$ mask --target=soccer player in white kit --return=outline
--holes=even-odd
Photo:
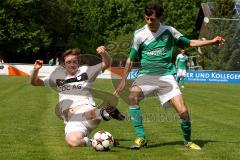
[[[62,118],[64,119],[65,125],[65,134],[66,142],[69,146],[73,147],[82,146],[91,146],[91,141],[88,137],[89,132],[93,129],[97,127],[99,123],[103,120],[108,120],[112,118],[119,120],[123,120],[125,117],[119,112],[117,108],[110,105],[110,104],[100,109],[97,108],[91,93],[92,83],[96,78],[99,73],[109,67],[111,62],[111,59],[106,50],[104,46],[99,46],[96,50],[98,54],[102,56],[102,62],[96,65],[92,66],[80,66],[80,59],[79,57],[80,53],[80,49],[71,49],[62,54],[62,58],[63,64],[55,69],[50,75],[42,79],[38,77],[38,73],[42,66],[43,62],[42,60],[36,60],[33,71],[31,75],[31,84],[35,86],[47,86],[54,87],[58,91],[59,97],[59,104]]]

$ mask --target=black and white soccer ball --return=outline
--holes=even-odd
[[[92,147],[97,151],[106,151],[110,150],[113,146],[114,142],[113,136],[108,132],[103,130],[96,132],[93,137],[92,142]]]

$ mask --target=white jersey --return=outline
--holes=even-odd
[[[49,86],[52,87],[58,91],[59,97],[59,102],[61,109],[62,112],[72,106],[83,106],[88,104],[93,105],[95,105],[91,92],[92,82],[96,79],[97,75],[101,72],[102,68],[102,63],[92,66],[82,66],[78,68],[77,72],[74,76],[70,76],[66,74],[66,69],[62,67],[58,67],[48,76],[43,79],[44,83],[45,86]]]

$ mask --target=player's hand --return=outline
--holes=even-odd
[[[119,84],[117,88],[114,92],[113,94],[116,96],[120,95],[119,94],[124,88],[126,84],[126,80],[124,79],[122,79]]]
[[[225,41],[225,39],[223,37],[217,36],[215,37],[214,37],[213,41],[220,46],[224,45]]]
[[[99,46],[96,50],[98,54],[102,55],[102,54],[106,53],[106,49],[105,46]]]
[[[38,70],[42,67],[43,63],[43,61],[41,60],[36,60],[34,66],[34,70]]]

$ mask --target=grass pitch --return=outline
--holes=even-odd
[[[108,152],[97,152],[91,148],[70,148],[65,145],[64,136],[64,127],[63,122],[55,115],[55,107],[57,103],[57,95],[55,91],[50,88],[40,87],[34,87],[30,85],[28,77],[14,77],[0,76],[0,160],[30,160],[34,159],[39,160],[58,160],[81,159],[93,160],[100,159],[138,160],[142,159],[147,160],[214,160],[237,160],[240,156],[240,128],[239,124],[240,118],[240,85],[195,83],[186,83],[183,91],[184,97],[191,113],[192,123],[192,140],[202,147],[202,151],[193,151],[184,148],[182,144],[182,134],[179,125],[179,120],[174,110],[170,109],[166,111],[162,108],[157,98],[151,97],[146,99],[141,102],[141,108],[143,113],[144,125],[149,144],[148,148],[135,151],[128,149],[135,137],[133,129],[128,119],[123,122],[112,121],[101,124],[98,129],[94,130],[89,137],[91,137],[95,131],[102,129],[109,131],[114,137],[119,140],[121,145]],[[112,93],[114,89],[111,80],[97,80],[94,86],[97,89]],[[128,105],[123,101],[124,97],[119,99],[118,108],[127,115]],[[97,103],[102,102],[96,99]]]

